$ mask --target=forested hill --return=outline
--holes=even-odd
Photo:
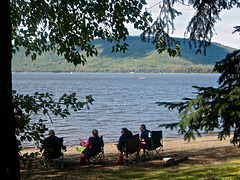
[[[122,72],[126,73],[130,72],[143,73],[210,73],[216,61],[222,60],[228,53],[233,51],[235,49],[214,43],[207,50],[206,57],[202,54],[196,54],[196,49],[190,49],[188,43],[184,43],[184,39],[178,39],[181,43],[181,57],[169,57],[167,53],[158,54],[155,49],[155,47],[152,43],[142,42],[139,37],[129,36],[127,41],[129,50],[124,53],[111,53],[112,44],[106,41],[100,39],[95,41],[95,44],[99,51],[99,55],[96,57],[88,58],[85,66],[79,65],[76,67],[72,64],[66,62],[66,60],[62,57],[57,56],[54,52],[50,52],[44,53],[40,56],[38,56],[36,61],[31,61],[31,57],[25,57],[25,53],[22,49],[13,56],[13,62],[12,71],[15,72],[105,72],[118,73]]]

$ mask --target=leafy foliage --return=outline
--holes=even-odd
[[[52,121],[51,116],[58,116],[62,118],[65,118],[70,115],[70,110],[74,111],[78,111],[85,107],[89,108],[89,104],[91,104],[94,100],[90,95],[86,97],[86,102],[81,102],[77,100],[75,92],[69,95],[65,94],[56,101],[53,99],[53,95],[48,93],[39,93],[37,92],[33,95],[25,95],[17,94],[16,91],[13,91],[13,98],[14,112],[16,120],[16,133],[18,144],[19,149],[23,148],[22,144],[24,141],[35,142],[43,143],[44,134],[47,128],[44,122],[48,120],[40,118],[43,117],[48,116],[48,119]],[[20,155],[20,159],[25,165],[29,165],[34,157],[40,154],[40,152],[35,152],[37,153],[25,154]],[[40,115],[38,120],[34,119],[38,116],[35,115]]]
[[[116,43],[112,46],[112,51],[119,52],[126,52],[128,44],[124,43],[126,37],[129,33],[125,23],[133,23],[135,28],[144,30],[150,20],[149,13],[142,13],[143,4],[146,4],[145,0],[137,1],[139,0],[100,0],[96,1],[90,0],[84,0],[80,1],[76,0],[66,0],[62,1],[56,0],[42,0],[38,1],[18,0],[13,0],[11,5],[12,11],[12,17],[13,31],[12,36],[14,53],[22,45],[26,50],[26,56],[31,55],[32,60],[36,59],[37,54],[40,55],[45,51],[54,50],[59,55],[63,55],[65,59],[75,65],[80,64],[84,65],[86,61],[86,57],[98,55],[98,52],[92,41],[96,38],[106,39],[110,42]],[[77,51],[78,47],[82,51]]]
[[[217,0],[211,1],[196,1],[192,0],[194,1],[189,1],[189,5],[192,5],[195,10],[196,10],[193,17],[192,18],[189,23],[187,29],[185,33],[190,35],[189,40],[190,48],[191,46],[191,41],[195,42],[194,43],[194,46],[197,46],[196,40],[200,41],[199,45],[198,43],[198,48],[197,53],[202,51],[201,49],[203,46],[204,52],[205,55],[206,53],[206,48],[210,46],[212,38],[216,32],[214,27],[217,21],[217,20],[221,20],[220,15],[221,11],[225,9],[229,10],[230,9],[234,7],[240,7],[240,2],[237,0],[231,0],[215,1]]]
[[[235,29],[233,32],[233,33],[240,32],[240,26],[236,26],[234,27]]]
[[[221,61],[216,63],[214,70],[215,71],[222,74],[219,78],[219,87],[216,88],[212,87],[195,87],[197,91],[197,97],[193,99],[185,98],[183,102],[179,103],[163,102],[158,102],[158,105],[164,105],[170,109],[177,108],[180,114],[180,122],[167,126],[172,128],[175,127],[179,128],[179,131],[183,134],[185,139],[190,139],[195,137],[195,133],[200,136],[202,131],[207,132],[213,131],[216,129],[220,130],[218,136],[221,140],[227,136],[231,136],[230,135],[233,130],[233,135],[232,144],[240,144],[240,49],[227,55],[226,58]]]
[[[176,55],[181,56],[180,49],[180,42],[170,36],[170,30],[171,28],[173,33],[174,29],[174,20],[177,16],[181,15],[181,12],[177,11],[174,7],[175,0],[171,0],[173,1],[161,1],[157,4],[159,4],[159,15],[155,21],[147,28],[145,29],[141,35],[143,41],[146,41],[146,38],[149,42],[152,37],[154,37],[153,43],[156,44],[155,48],[159,54],[165,51],[167,51],[169,55],[170,56],[174,57]],[[148,9],[150,11],[152,7]]]
[[[12,22],[13,28],[12,34],[13,52],[16,52],[22,45],[25,49],[25,56],[31,55],[31,59],[35,60],[38,55],[42,55],[42,53],[51,50],[64,57],[67,61],[72,63],[76,66],[78,64],[85,64],[88,57],[96,56],[100,53],[94,42],[95,39],[105,39],[113,44],[111,48],[112,52],[126,52],[130,45],[126,42],[129,32],[126,25],[132,23],[134,28],[142,31],[141,37],[143,41],[152,41],[158,53],[166,52],[170,57],[181,56],[180,42],[175,38],[171,37],[169,34],[175,30],[174,23],[175,18],[182,14],[175,8],[177,3],[185,4],[185,1],[178,1],[174,0],[164,1],[160,1],[155,5],[159,5],[159,16],[153,21],[151,11],[152,7],[148,7],[144,12],[143,8],[148,6],[145,0],[100,0],[96,1],[90,0],[84,0],[80,1],[74,0],[66,0],[62,1],[54,0],[42,0],[38,1],[18,0],[12,0],[11,5]],[[219,15],[223,9],[230,9],[234,7],[240,7],[240,4],[238,0],[231,1],[225,0],[223,1],[189,1],[184,5],[192,6],[196,12],[189,23],[186,32],[186,36],[190,33],[189,45],[193,41],[195,46],[199,46],[197,52],[201,52],[201,48],[204,47],[204,53],[206,53],[206,47],[210,46],[212,37],[215,33],[214,24],[220,19]],[[238,31],[238,25],[234,28]]]
[[[224,10],[229,10],[234,7],[240,8],[240,4],[239,0],[230,0],[216,1],[218,0],[204,1],[192,0],[188,1],[182,0],[181,1],[175,0],[162,0],[164,1],[159,1],[151,7],[146,10],[150,11],[155,6],[159,5],[159,14],[158,16],[149,27],[144,30],[142,34],[143,40],[148,34],[148,37],[152,36],[155,38],[154,43],[156,43],[156,48],[159,53],[163,52],[164,50],[168,51],[170,56],[174,56],[176,54],[180,55],[179,43],[169,34],[175,30],[174,23],[175,18],[183,14],[177,10],[177,4],[179,4],[192,7],[195,11],[193,16],[187,26],[185,33],[185,37],[189,37],[189,41],[190,49],[192,46],[192,42],[197,49],[196,53],[202,53],[202,48],[206,56],[206,48],[211,45],[212,38],[216,32],[215,29],[215,25],[218,20],[221,20],[220,13]],[[236,30],[239,27],[235,27]],[[196,42],[199,41],[200,43]]]

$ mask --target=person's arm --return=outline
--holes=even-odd
[[[67,151],[66,148],[66,146],[64,145],[62,145],[62,149],[65,151]]]
[[[120,151],[122,144],[122,136],[120,136],[117,146],[117,149]]]
[[[152,138],[151,131],[148,131],[148,138],[151,139]]]
[[[119,138],[118,146],[120,147],[124,145],[125,145],[126,141],[125,135],[124,134],[120,136],[122,137]]]
[[[88,147],[89,143],[89,137],[88,140],[87,139],[86,143],[81,139],[79,137],[80,142],[81,140],[81,145],[84,147]]]
[[[151,132],[148,130],[146,130],[144,136],[144,140],[147,145],[150,146],[151,142]]]
[[[144,141],[143,134],[142,132],[140,135],[140,142]]]
[[[101,146],[102,148],[104,145],[103,137],[102,136],[98,137],[100,138]]]
[[[43,144],[43,148],[44,150],[47,146],[47,138],[45,138]]]
[[[146,144],[147,140],[147,135],[148,135],[146,131],[145,131],[141,133],[141,140],[140,140],[142,144]]]

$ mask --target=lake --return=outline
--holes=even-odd
[[[90,95],[95,99],[89,110],[85,108],[78,112],[72,114],[66,119],[53,117],[53,124],[49,120],[46,122],[49,129],[54,129],[57,136],[64,137],[64,143],[67,145],[79,145],[78,137],[85,140],[91,135],[91,131],[95,128],[99,130],[99,134],[104,136],[104,142],[117,142],[120,135],[121,127],[127,127],[134,133],[139,133],[139,125],[145,123],[148,130],[163,130],[163,138],[172,138],[181,137],[177,131],[158,127],[161,124],[169,123],[178,121],[178,115],[176,111],[170,111],[166,108],[155,104],[159,101],[180,101],[185,97],[195,97],[193,86],[212,86],[216,87],[219,74],[142,74],[130,73],[128,74],[88,73],[13,73],[13,89],[19,91],[17,93],[33,95],[34,92],[46,92],[53,93],[55,97],[59,97],[65,93],[71,93],[76,92],[79,100],[85,100],[85,96]]]

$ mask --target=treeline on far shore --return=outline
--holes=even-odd
[[[192,67],[176,67],[170,68],[172,67],[167,67],[159,69],[149,68],[144,69],[144,68],[132,68],[127,69],[115,68],[112,69],[108,68],[98,68],[94,69],[94,68],[85,69],[80,71],[70,68],[48,68],[44,68],[44,70],[35,69],[31,69],[25,68],[16,69],[12,72],[44,72],[63,73],[108,73],[213,73],[213,66],[194,66]]]

